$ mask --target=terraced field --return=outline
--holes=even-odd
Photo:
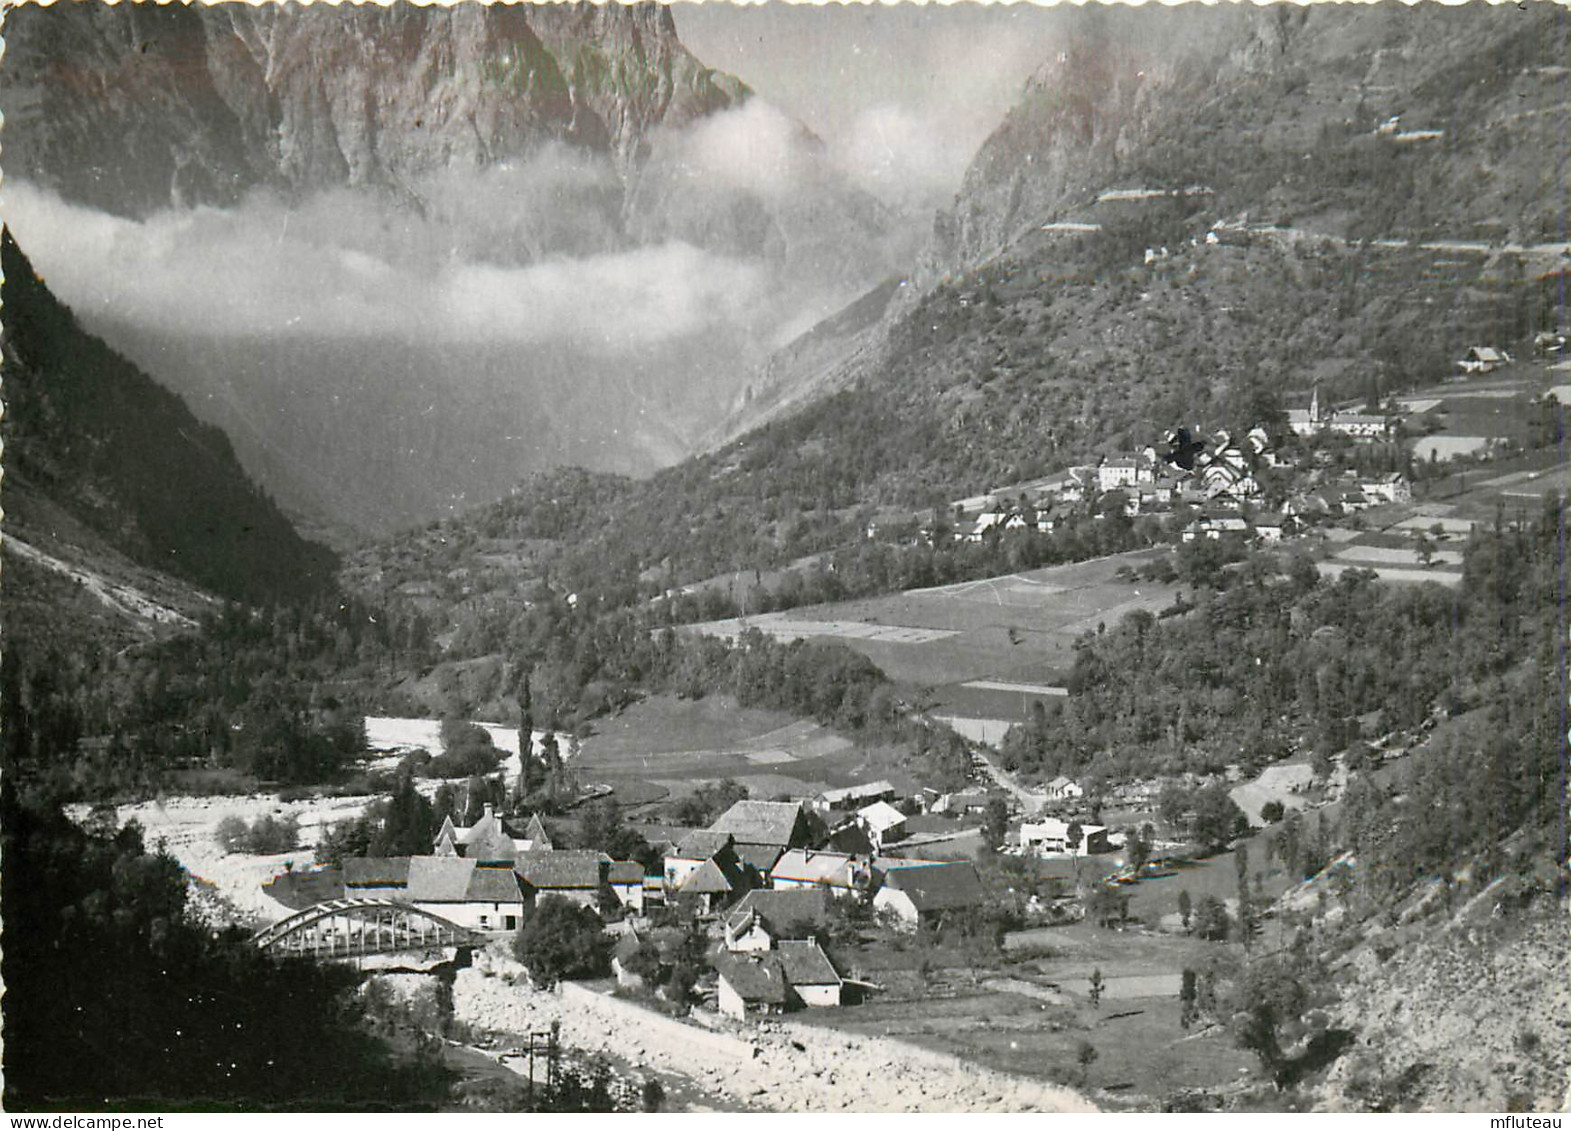
[[[1170,551],[1144,550],[1071,565],[747,618],[745,625],[783,639],[812,637],[836,639],[870,658],[911,693],[931,688],[941,715],[1008,720],[1022,719],[1034,700],[1055,698],[1072,661],[1074,639],[1104,623],[1111,625],[1136,608],[1157,611],[1172,605],[1179,586],[1122,582],[1114,575],[1121,566],[1139,567]],[[731,637],[743,626],[735,619],[692,626],[687,630]]]
[[[633,797],[641,783],[652,796],[683,795],[704,783],[729,778],[747,786],[752,796],[766,798],[785,793],[811,795],[829,788],[888,777],[895,773],[883,752],[862,750],[845,738],[811,721],[796,719],[784,713],[741,707],[725,695],[690,701],[664,695],[652,697],[596,724],[596,732],[583,740],[577,766],[584,781],[604,782]]]

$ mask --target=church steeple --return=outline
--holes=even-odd
[[[1311,423],[1319,423],[1321,419],[1319,400],[1319,384],[1317,380],[1313,386],[1311,402],[1309,408],[1309,419]]]

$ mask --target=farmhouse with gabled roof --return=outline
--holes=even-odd
[[[982,883],[974,865],[967,861],[948,863],[939,863],[889,870],[874,898],[874,908],[892,912],[900,922],[910,928],[940,922],[948,915],[981,906],[985,898]]]
[[[800,803],[743,800],[735,803],[710,826],[711,831],[730,834],[737,845],[766,845],[785,849],[805,846],[810,840],[811,830]]]

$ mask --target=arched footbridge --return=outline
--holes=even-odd
[[[480,934],[412,905],[388,900],[351,898],[328,901],[314,905],[254,933],[251,942],[260,949],[274,954],[316,957],[353,957],[478,945],[486,941]]]

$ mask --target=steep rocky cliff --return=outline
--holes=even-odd
[[[116,5],[78,0],[50,9],[19,9],[6,22],[7,171],[58,189],[64,197],[135,217],[171,205],[232,203],[247,189],[264,186],[302,192],[346,185],[408,191],[410,184],[435,171],[486,168],[555,141],[608,156],[628,181],[647,155],[650,132],[659,125],[678,126],[746,99],[745,85],[702,66],[679,42],[669,8],[650,5],[493,5],[281,8],[275,5]]]
[[[1397,229],[1469,235],[1480,224],[1527,239],[1563,238],[1563,186],[1568,154],[1563,144],[1566,26],[1562,10],[1543,2],[1518,7],[1425,5],[1210,7],[1191,5],[1156,11],[1096,7],[1077,14],[1063,50],[1042,64],[1015,107],[977,153],[953,206],[940,216],[925,263],[926,279],[979,264],[1040,223],[1073,218],[1095,222],[1124,202],[1105,197],[1109,191],[1204,189],[1193,201],[1213,216],[1248,211],[1257,219],[1290,218],[1336,234],[1401,234]]]

